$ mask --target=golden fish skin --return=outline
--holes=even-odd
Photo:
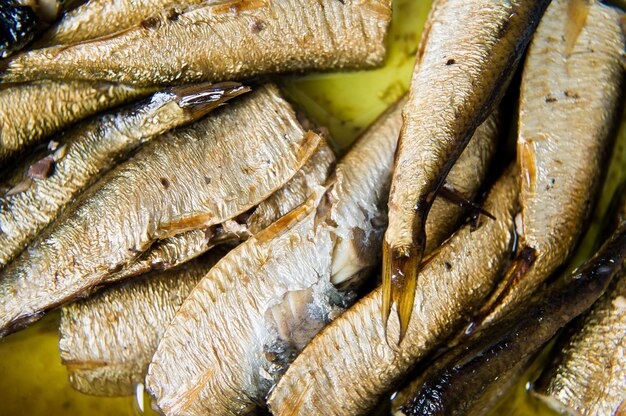
[[[511,253],[514,229],[514,217],[519,212],[517,174],[510,168],[491,190],[484,206],[497,220],[483,219],[476,230],[469,224],[462,227],[428,258],[422,268],[416,292],[417,304],[405,339],[398,345],[391,346],[386,339],[397,339],[400,331],[399,322],[392,317],[386,330],[380,312],[382,301],[382,288],[377,289],[364,298],[329,325],[311,342],[291,365],[269,397],[269,405],[273,415],[366,415],[375,407],[382,395],[395,387],[418,362],[456,333],[467,323],[466,318],[487,296],[495,284]]]
[[[517,366],[530,358],[563,327],[593,305],[603,294],[613,279],[620,271],[626,258],[626,223],[623,223],[593,257],[572,273],[554,283],[532,300],[521,305],[509,315],[481,331],[443,356],[443,365],[430,366],[426,371],[423,382],[418,392],[403,408],[405,414],[413,416],[439,414],[451,416],[473,414],[484,409],[476,409],[477,403],[498,384],[506,384],[499,377],[515,375]],[[608,360],[620,359],[615,356],[616,351],[610,349]],[[624,332],[618,333],[617,338],[624,339]],[[592,360],[592,356],[587,356],[584,360]],[[617,382],[623,385],[624,378]],[[602,412],[598,414],[613,414]]]
[[[79,201],[50,227],[0,275],[0,336],[36,321],[47,310],[74,298],[86,295],[90,290],[103,283],[115,272],[134,261],[156,241],[188,230],[212,226],[237,216],[259,203],[285,184],[315,152],[322,142],[320,136],[302,129],[291,106],[280,96],[276,87],[270,85],[261,88],[236,103],[189,127],[166,134],[148,143],[134,156],[111,171],[81,196]]]
[[[607,294],[595,304],[591,311],[575,326],[576,330],[564,343],[564,347],[553,366],[545,371],[535,389],[536,395],[558,411],[574,413],[582,416],[601,415],[619,415],[618,409],[626,403],[626,364],[624,360],[626,353],[626,273],[622,271]]]
[[[619,23],[624,13],[595,1],[575,0],[553,0],[542,20],[532,41],[524,67],[521,89],[518,146],[518,160],[520,168],[522,215],[521,246],[534,250],[534,263],[517,262],[523,267],[530,266],[527,272],[511,278],[518,269],[513,265],[508,275],[487,305],[485,323],[493,322],[530,296],[570,255],[584,230],[598,192],[607,156],[614,138],[614,128],[621,118],[620,105],[625,85],[625,71],[622,65],[622,55],[626,47],[626,40]],[[579,8],[583,8],[575,13],[584,17],[578,30],[572,30],[570,26],[574,20],[570,17]]]
[[[325,182],[335,162],[335,155],[327,144],[323,143],[319,149],[301,169],[280,189],[253,208],[247,218],[230,220],[227,224],[222,224],[206,229],[192,230],[157,241],[151,248],[132,264],[111,276],[110,280],[119,280],[157,269],[167,269],[181,264],[202,254],[218,244],[242,241],[262,230],[276,220],[301,204],[311,195],[316,188]]]
[[[39,143],[45,138],[58,132],[77,121],[151,92],[155,88],[139,88],[109,83],[97,83],[78,81],[58,82],[43,81],[25,84],[8,85],[0,90],[0,167],[28,148]]]
[[[136,25],[149,18],[175,6],[179,9],[183,9],[191,5],[201,3],[201,0],[185,0],[181,1],[169,0],[144,0],[140,1],[124,0],[109,1],[105,0],[92,0],[65,13],[58,23],[46,31],[36,43],[36,48],[65,44],[73,44],[112,34]]]
[[[191,294],[171,324],[154,356],[146,382],[161,409],[168,415],[201,414],[209,409],[212,414],[239,414],[254,411],[289,363],[320,329],[354,301],[354,291],[376,263],[386,221],[384,207],[393,165],[393,156],[401,123],[402,101],[391,108],[371,127],[337,166],[334,179],[329,182],[329,188],[237,248],[216,265]],[[475,162],[477,153],[488,160],[495,143],[495,134],[484,134],[473,142],[465,159]],[[454,177],[458,185],[474,191],[480,182],[472,174]],[[450,204],[441,206],[442,210],[459,208]],[[191,333],[195,341],[186,344]],[[211,336],[215,333],[222,334],[220,338]]]
[[[403,113],[404,123],[401,132],[389,203],[389,226],[385,236],[383,251],[383,285],[385,289],[382,315],[387,320],[392,304],[396,303],[402,329],[401,338],[406,330],[413,306],[413,297],[417,276],[427,239],[424,229],[429,210],[440,187],[478,125],[483,122],[502,96],[533,32],[550,0],[513,0],[509,1],[479,0],[437,0],[434,4],[424,30],[411,85],[409,99]]]
[[[189,268],[176,268],[170,273],[155,273],[106,289],[90,298],[64,306],[59,330],[61,335],[61,356],[68,369],[72,386],[83,393],[108,396],[131,395],[135,393],[135,384],[143,381],[151,358],[166,326],[191,290],[225,252],[218,249],[219,253],[190,262]],[[288,183],[257,206],[249,217],[241,226],[247,235],[256,233],[306,200],[313,190],[326,180],[334,160],[334,155],[328,145],[324,145]],[[169,268],[198,255],[210,249],[211,241],[203,230],[196,230],[163,240],[148,252],[151,262],[142,259],[120,273],[132,271],[136,274],[154,268]],[[111,325],[111,304],[117,311],[126,311]],[[96,349],[89,345],[94,338],[100,340]],[[138,263],[144,267],[137,268]]]
[[[29,243],[69,204],[85,189],[103,174],[129,155],[139,145],[168,130],[191,122],[203,116],[212,109],[231,98],[246,92],[247,88],[235,83],[200,85],[190,88],[206,92],[215,91],[219,98],[190,107],[180,107],[181,98],[174,90],[156,93],[151,99],[95,118],[80,124],[64,134],[57,137],[58,147],[54,154],[54,167],[49,177],[38,179],[29,179],[26,169],[45,155],[38,153],[26,159],[26,166],[15,167],[3,185],[8,191],[0,199],[0,265],[5,266],[20,254]],[[29,183],[27,189],[17,193],[10,191],[23,183]],[[185,91],[189,91],[188,87],[180,87]]]
[[[70,384],[77,390],[87,394],[106,396],[131,395],[135,393],[135,385],[143,382],[151,358],[164,330],[188,294],[197,283],[226,252],[218,250],[171,270],[154,272],[107,288],[92,298],[72,303],[63,307],[59,326],[61,358],[68,371]]]
[[[181,14],[161,14],[123,32],[99,39],[72,45],[54,47],[27,52],[5,62],[7,67],[3,75],[5,82],[43,78],[65,79],[108,80],[134,84],[166,84],[239,79],[267,73],[371,67],[382,63],[385,53],[385,36],[391,16],[391,0],[241,0],[197,8]]]

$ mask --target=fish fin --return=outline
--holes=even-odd
[[[401,252],[386,245],[383,251],[383,300],[382,304],[383,322],[385,329],[385,334],[387,334],[387,327],[392,304],[395,303],[397,307],[397,313],[400,325],[400,333],[398,341],[398,346],[402,341],[406,334],[412,313],[418,270],[419,265],[423,256],[424,244],[419,243],[425,241],[421,237],[414,245],[404,252]]]
[[[586,22],[590,7],[588,0],[570,0],[568,6],[565,34],[566,56],[569,56],[572,52],[579,36]]]
[[[449,185],[443,185],[439,191],[439,195],[450,202],[455,204],[462,208],[469,207],[473,211],[483,215],[493,220],[497,219],[493,215],[484,209],[480,206],[464,196]]]
[[[209,104],[215,108],[219,105],[230,99],[250,91],[251,88],[236,82],[224,82],[220,83],[204,83],[174,87],[169,91],[177,97],[177,104],[182,108],[186,108],[198,106],[205,104]]]
[[[531,247],[524,247],[512,263],[506,273],[504,278],[501,283],[467,328],[464,334],[470,335],[482,326],[489,315],[501,305],[503,301],[507,298],[511,291],[522,278],[528,274],[537,257],[537,253],[535,249]]]

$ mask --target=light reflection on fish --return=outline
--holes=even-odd
[[[385,53],[385,37],[391,17],[391,0],[243,0],[207,4],[182,13],[163,13],[117,34],[72,45],[65,45],[29,51],[0,64],[7,68],[0,75],[6,83],[46,78],[53,79],[108,80],[115,82],[150,85],[241,79],[262,74],[306,70],[322,70],[352,68],[366,68],[382,64]]]
[[[423,264],[415,295],[421,307],[415,309],[404,341],[398,345],[387,343],[387,332],[391,338],[398,337],[400,329],[398,320],[392,318],[386,331],[380,311],[383,300],[382,288],[377,289],[365,297],[324,329],[304,350],[290,366],[271,393],[268,403],[273,414],[277,416],[323,414],[354,416],[370,414],[384,394],[392,390],[422,359],[442,345],[465,326],[471,314],[489,294],[506,265],[511,254],[514,237],[514,217],[519,212],[517,174],[513,169],[509,169],[492,188],[483,207],[494,216],[496,220],[481,217],[477,228],[471,224],[465,225],[429,256]]]
[[[324,141],[316,133],[304,131],[296,119],[296,114],[274,86],[265,86],[215,114],[188,127],[163,135],[147,144],[129,160],[117,166],[92,187],[52,226],[47,228],[23,254],[7,267],[0,276],[0,334],[4,335],[36,320],[47,310],[74,298],[88,294],[93,288],[106,282],[113,274],[134,261],[156,241],[189,230],[208,227],[225,222],[247,211],[281,187],[305,164]]]
[[[327,189],[322,189],[304,204],[234,250],[218,263],[190,294],[172,322],[156,352],[147,377],[147,387],[156,398],[158,406],[168,415],[187,414],[240,414],[254,411],[287,366],[318,331],[347,308],[355,300],[356,292],[377,262],[386,219],[384,207],[393,165],[393,156],[401,123],[401,103],[398,103],[378,120],[339,163]],[[495,144],[495,128],[490,124],[478,133],[460,164],[464,167],[450,178],[474,193],[484,175]],[[475,176],[466,172],[476,167],[483,173]]]
[[[238,83],[218,84],[202,84],[177,88],[154,94],[150,99],[97,117],[80,124],[64,134],[56,137],[54,151],[46,150],[29,155],[22,166],[17,164],[3,184],[7,191],[0,199],[0,265],[5,266],[12,260],[48,225],[83,191],[103,174],[125,158],[141,144],[170,129],[195,121],[230,99],[250,90]],[[195,94],[208,92],[219,93],[217,99],[208,99],[193,106],[180,108],[181,93]],[[40,166],[39,171],[35,172],[36,166]],[[42,161],[48,164],[41,167]]]

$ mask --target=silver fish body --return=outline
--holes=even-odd
[[[104,0],[92,0],[77,7],[65,13],[59,22],[46,31],[37,41],[36,46],[38,48],[64,44],[73,44],[109,35],[131,27],[174,6],[178,9],[183,9],[188,6],[200,3],[200,0],[187,0],[183,1],[165,0],[144,0],[140,1],[126,0],[119,0],[112,2]]]
[[[465,225],[429,256],[422,269],[416,292],[417,303],[405,339],[397,346],[391,347],[388,338],[393,344],[400,335],[399,320],[391,318],[386,331],[380,312],[382,301],[382,288],[377,289],[364,298],[329,325],[311,342],[289,367],[269,397],[270,410],[276,415],[298,415],[321,414],[348,415],[369,414],[384,394],[396,386],[419,361],[454,335],[467,323],[467,317],[491,291],[512,250],[514,218],[518,211],[516,173],[509,170],[492,189],[484,206],[497,220],[481,219],[478,228]]]
[[[506,385],[508,380],[501,381],[500,377],[521,375],[517,367],[528,360],[563,327],[590,307],[605,291],[614,277],[621,269],[626,256],[626,223],[623,223],[597,253],[571,274],[557,281],[536,297],[523,305],[501,320],[477,333],[470,339],[445,354],[442,365],[435,364],[427,369],[417,393],[403,408],[405,414],[413,416],[438,414],[453,415],[482,414],[477,406],[496,386]],[[625,334],[621,333],[618,337],[623,339]],[[611,351],[609,360],[615,357]]]
[[[157,399],[158,406],[167,414],[200,414],[208,409],[214,414],[243,414],[254,410],[293,359],[321,328],[345,310],[355,299],[354,293],[376,262],[386,221],[384,208],[393,164],[393,156],[401,123],[401,101],[379,119],[340,162],[328,188],[233,251],[219,263],[194,290],[173,321],[156,352],[147,379],[148,388]],[[468,153],[467,163],[476,162],[476,154],[484,157],[478,165],[485,167],[495,143],[494,129],[488,127]],[[471,174],[454,176],[458,186],[473,193],[481,181]],[[452,223],[458,207],[444,204],[440,209],[452,208]],[[222,338],[211,337],[216,332],[223,334]],[[187,345],[190,335],[195,340]]]
[[[391,16],[391,0],[362,1],[358,0],[241,0],[207,5],[179,14],[161,14],[118,34],[73,45],[65,45],[31,51],[15,57],[5,63],[6,69],[1,76],[8,82],[43,78],[62,79],[111,80],[124,83],[158,85],[204,81],[220,81],[244,78],[267,73],[307,70],[320,70],[370,67],[381,64],[385,54],[385,36]]]
[[[607,156],[614,137],[614,128],[620,120],[620,105],[626,78],[622,58],[626,45],[626,39],[619,22],[624,13],[595,1],[573,0],[553,0],[542,20],[532,41],[524,67],[521,89],[518,146],[518,159],[520,168],[522,209],[520,245],[534,252],[532,265],[516,262],[501,286],[494,294],[487,307],[485,323],[493,322],[530,296],[570,255],[584,230],[598,192]],[[517,265],[528,269],[523,273],[518,273]]]
[[[229,83],[226,88],[215,86],[198,86],[202,92],[214,91],[218,98],[194,106],[182,107],[178,102],[182,99],[174,92],[157,92],[150,100],[88,120],[55,139],[57,150],[40,152],[29,156],[24,166],[16,166],[2,185],[8,190],[0,199],[0,265],[5,266],[12,260],[67,206],[84,190],[143,143],[168,130],[192,122],[229,99],[245,92],[248,88],[234,83]],[[31,169],[42,161],[48,161],[50,172],[38,178],[33,178]],[[25,189],[14,190],[25,184]]]
[[[389,226],[386,232],[383,251],[383,286],[385,290],[382,312],[384,317],[388,317],[392,304],[396,303],[403,334],[406,330],[413,306],[413,297],[418,271],[427,241],[427,235],[424,228],[429,211],[440,187],[477,127],[484,121],[498,103],[506,88],[539,20],[550,0],[517,0],[505,1],[483,0],[437,0],[434,4],[422,35],[408,101],[403,113],[404,121],[400,137],[389,203]]]
[[[265,86],[214,115],[190,126],[162,136],[150,142],[131,158],[111,171],[87,192],[49,228],[0,275],[0,334],[5,334],[39,318],[44,311],[76,297],[85,295],[93,288],[104,283],[117,271],[133,262],[156,241],[189,230],[208,227],[227,221],[250,209],[285,184],[319,148],[323,140],[314,133],[304,131],[298,122],[294,111],[273,86]]]
[[[62,358],[68,370],[73,387],[84,393],[111,396],[135,394],[134,384],[144,380],[150,360],[165,329],[188,294],[216,261],[225,254],[224,250],[217,249],[219,254],[210,254],[193,262],[187,267],[173,269],[171,273],[158,272],[123,283],[87,299],[63,307],[60,328]],[[327,146],[323,146],[285,186],[258,205],[247,219],[240,224],[245,234],[232,237],[237,241],[260,231],[272,222],[304,202],[317,187],[324,183],[330,172],[330,168],[334,161],[332,150]],[[120,273],[132,272],[136,274],[154,268],[169,268],[198,256],[212,247],[211,232],[197,229],[159,242],[148,253],[148,259],[141,259]],[[109,318],[116,315],[117,311],[124,311],[124,316],[119,316],[113,326]],[[89,340],[99,339],[98,348],[92,348]],[[114,304],[116,313],[109,312]],[[200,241],[194,245],[195,237]]]
[[[226,252],[218,250],[171,270],[153,272],[140,277],[105,289],[92,298],[76,302],[63,307],[59,326],[61,358],[68,371],[70,384],[83,393],[107,396],[130,395],[135,393],[137,384],[143,382],[151,358],[164,330],[188,294],[198,282]]]
[[[44,139],[60,131],[71,124],[108,108],[114,107],[122,103],[150,93],[155,88],[138,88],[109,83],[97,83],[78,81],[58,82],[42,81],[24,84],[7,85],[0,89],[0,162],[0,166],[13,159],[26,149],[39,143]]]
[[[545,370],[539,381],[535,386],[535,394],[556,410],[585,416],[598,415],[618,415],[625,409],[626,397],[626,364],[624,358],[626,350],[626,274],[623,270],[612,288],[575,327],[576,329],[566,341],[554,364]]]

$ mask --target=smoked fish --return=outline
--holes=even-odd
[[[606,163],[621,115],[620,106],[624,91],[626,70],[622,64],[622,58],[626,45],[626,39],[619,22],[625,13],[596,1],[576,0],[553,0],[542,20],[530,45],[522,77],[517,155],[520,168],[521,202],[520,257],[511,266],[506,277],[487,303],[477,320],[486,324],[493,322],[529,297],[571,254],[584,230],[587,221],[595,204]]]
[[[207,5],[184,12],[165,12],[119,33],[84,42],[29,51],[0,64],[7,67],[0,75],[7,82],[41,79],[75,79],[108,81],[147,85],[167,85],[193,82],[235,80],[267,73],[371,67],[382,64],[385,53],[385,37],[391,17],[391,0],[239,0]]]
[[[55,137],[56,149],[39,151],[29,156],[21,167],[18,163],[4,181],[5,194],[0,198],[0,265],[5,266],[23,251],[26,246],[69,204],[103,174],[129,155],[135,149],[143,143],[173,128],[195,121],[230,99],[250,90],[238,83],[218,84],[201,84],[190,87],[182,87],[157,93],[147,100],[97,117],[80,124],[64,134]],[[196,97],[203,96],[196,105],[185,105],[184,101]],[[41,169],[42,164],[46,166],[42,172],[33,172]]]
[[[425,223],[432,204],[448,173],[467,144],[476,128],[484,121],[498,103],[506,88],[542,15],[550,0],[513,0],[509,1],[481,0],[435,0],[423,32],[407,103],[403,113],[404,120],[397,152],[389,204],[389,224],[383,246],[383,301],[381,310],[384,321],[388,320],[392,305],[396,303],[401,325],[400,341],[406,332],[413,307],[416,281],[427,241]]]
[[[384,206],[387,197],[400,125],[402,101],[388,110],[359,140],[338,165],[333,178],[306,203],[239,246],[218,263],[190,294],[167,330],[156,352],[147,377],[148,390],[156,397],[158,406],[168,415],[187,414],[240,414],[254,411],[290,363],[319,330],[345,310],[356,298],[357,292],[377,262],[386,221]],[[459,188],[475,192],[484,176],[498,136],[490,123],[475,137],[462,160],[468,170],[451,177]],[[466,174],[477,166],[484,166],[477,174]]]
[[[139,88],[109,83],[97,83],[78,81],[58,82],[43,81],[30,83],[0,86],[0,167],[28,149],[76,122],[107,109],[153,92],[155,88]]]
[[[358,302],[325,328],[307,346],[286,371],[270,395],[268,403],[273,415],[308,415],[312,414],[353,415],[369,414],[384,394],[394,388],[418,362],[443,344],[466,325],[471,314],[489,294],[506,265],[513,249],[514,233],[514,217],[519,212],[517,174],[513,169],[509,169],[492,188],[483,207],[497,219],[479,218],[479,224],[466,224],[430,255],[424,263],[416,291],[419,307],[414,309],[406,338],[400,345],[388,341],[388,337],[398,337],[400,332],[399,321],[391,317],[387,330],[380,314],[383,297],[382,288],[378,288]]]
[[[188,230],[211,227],[240,215],[268,197],[294,176],[324,141],[316,133],[302,129],[291,106],[282,98],[275,86],[266,85],[213,115],[185,128],[165,134],[143,146],[135,155],[105,175],[51,226],[46,229],[25,251],[0,274],[0,336],[36,321],[47,310],[75,298],[85,295],[108,280],[113,274],[134,261],[156,241]]]

